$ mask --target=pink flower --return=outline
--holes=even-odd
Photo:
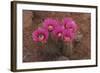
[[[54,37],[58,39],[62,39],[63,37],[63,30],[64,30],[62,26],[57,26],[53,32],[52,32]]]
[[[32,33],[32,37],[34,42],[41,42],[45,43],[47,41],[48,37],[48,31],[42,28],[39,28]]]
[[[45,19],[43,23],[43,27],[47,29],[47,30],[51,32],[52,31],[53,31],[58,24],[58,21],[54,19],[50,18],[46,18],[48,19]]]
[[[71,31],[67,29],[65,29],[63,33],[63,38],[65,42],[69,42],[74,40],[75,36],[75,35],[76,34]]]
[[[73,20],[70,18],[64,18],[63,22],[64,26],[65,29],[69,29],[70,31],[75,32],[77,31],[77,25],[74,20]]]

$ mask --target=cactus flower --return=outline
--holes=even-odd
[[[58,24],[57,20],[49,18],[48,18],[46,19],[45,19],[43,23],[43,27],[46,28],[49,32],[53,32],[51,31],[55,30],[55,28]]]
[[[63,30],[64,30],[62,26],[57,26],[53,32],[53,36],[58,39],[62,39],[63,37]]]
[[[75,36],[75,35],[76,34],[71,31],[67,29],[65,29],[63,33],[63,38],[65,42],[69,42],[74,40]]]
[[[77,31],[77,25],[74,20],[73,20],[70,18],[64,18],[63,21],[64,27],[65,29],[69,29],[70,31],[75,32]]]
[[[39,28],[32,33],[32,37],[34,42],[46,42],[48,38],[48,31],[42,28]]]

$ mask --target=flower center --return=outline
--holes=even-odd
[[[60,31],[58,34],[58,37],[61,37],[62,35],[62,33]]]
[[[52,25],[49,25],[48,28],[50,31],[54,28],[53,27]]]
[[[44,39],[44,35],[42,34],[40,34],[38,38],[39,38],[40,42],[41,41]]]

